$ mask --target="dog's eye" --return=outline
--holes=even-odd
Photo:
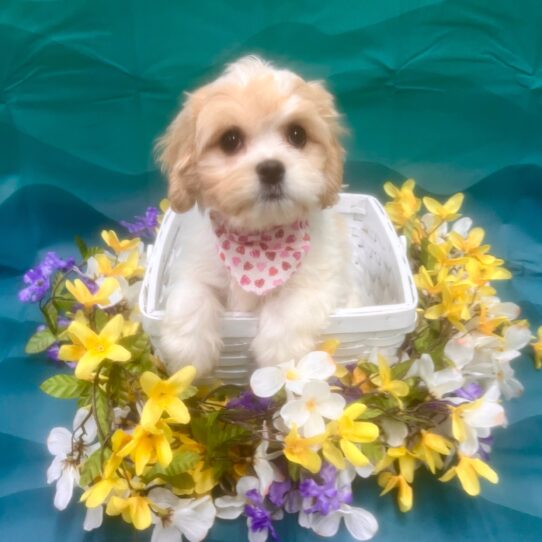
[[[232,128],[228,130],[221,136],[219,144],[223,152],[227,154],[233,154],[237,152],[241,147],[243,143],[243,135],[241,131],[237,128]]]
[[[306,145],[307,137],[306,132],[303,127],[298,124],[292,124],[288,126],[287,133],[287,138],[290,144],[297,148],[302,148]]]

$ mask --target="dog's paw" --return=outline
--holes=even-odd
[[[169,373],[173,373],[185,366],[191,365],[195,367],[197,372],[197,377],[207,376],[212,372],[216,365],[219,357],[222,344],[220,336],[213,336],[209,333],[205,334],[198,333],[191,335],[186,335],[179,332],[179,329],[174,326],[169,325],[163,327],[162,332],[159,349],[163,361]]]
[[[257,363],[260,367],[273,366],[292,360],[298,360],[309,352],[315,349],[316,342],[316,338],[311,335],[295,334],[283,329],[282,333],[273,334],[259,333],[252,342],[251,349]]]

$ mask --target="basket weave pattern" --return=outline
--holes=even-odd
[[[380,203],[374,197],[358,194],[341,194],[336,210],[346,218],[350,237],[353,247],[353,259],[364,306],[358,308],[337,310],[330,318],[330,324],[321,339],[337,338],[341,343],[333,358],[340,363],[350,363],[366,356],[376,347],[388,356],[393,356],[401,345],[406,334],[414,328],[416,316],[417,294],[403,245]],[[168,210],[164,218],[154,246],[149,247],[148,263],[140,295],[140,307],[144,328],[157,348],[161,321],[163,317],[172,264],[180,255],[177,241],[189,214],[199,212],[195,209],[180,216]],[[257,331],[258,320],[256,316],[246,313],[226,312],[223,322],[223,332],[224,346],[214,376],[228,383],[245,384],[255,366],[250,354],[249,346]]]

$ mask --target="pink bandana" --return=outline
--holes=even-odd
[[[259,232],[240,232],[229,230],[224,221],[214,213],[210,213],[214,231],[218,241],[217,248],[221,260],[239,285],[246,291],[259,295],[263,295],[275,288],[284,284],[295,272],[301,264],[303,258],[310,249],[310,234],[308,228],[308,221],[299,220],[288,226],[278,226]]]

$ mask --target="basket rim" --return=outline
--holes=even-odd
[[[360,205],[360,212],[365,213],[360,204],[367,202],[379,216],[379,222],[383,227],[387,240],[392,248],[393,256],[398,267],[404,301],[398,303],[371,305],[349,308],[338,308],[330,315],[328,328],[325,333],[332,332],[332,328],[345,327],[350,329],[355,325],[361,325],[363,331],[370,331],[372,327],[371,322],[375,316],[386,318],[387,330],[401,330],[407,328],[412,328],[416,320],[416,310],[418,303],[418,294],[413,279],[409,263],[406,256],[406,248],[397,234],[388,216],[379,200],[371,195],[356,193],[339,193],[339,203],[334,207],[340,212],[352,212],[356,206]],[[165,311],[161,309],[149,310],[149,283],[157,267],[148,265],[139,295],[139,307],[143,320],[153,324],[161,321]],[[226,311],[223,316],[224,337],[238,336],[234,333],[228,332],[228,328],[234,324],[245,324],[248,329],[257,326],[258,316],[252,312]],[[161,225],[161,229],[175,220],[179,215],[170,209],[166,213]],[[158,242],[158,236],[155,243],[147,248],[150,259]]]

